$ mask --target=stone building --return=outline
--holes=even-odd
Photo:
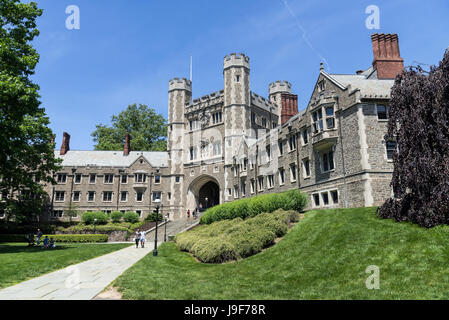
[[[136,211],[143,217],[154,210],[156,199],[161,199],[162,214],[169,213],[171,219],[185,218],[187,210],[204,209],[218,204],[255,195],[298,188],[309,194],[309,208],[377,206],[391,195],[392,154],[396,147],[396,142],[385,140],[390,92],[395,76],[404,68],[396,34],[372,34],[374,59],[370,68],[351,74],[328,74],[321,65],[314,90],[305,110],[298,112],[298,96],[292,93],[292,85],[286,81],[275,81],[268,86],[268,99],[250,90],[250,58],[241,53],[225,56],[223,66],[224,89],[192,100],[192,84],[190,80],[175,78],[169,82],[168,101],[168,152],[144,152],[130,150],[130,136],[125,137],[124,149],[120,151],[70,151],[70,136],[65,132],[61,149],[55,152],[56,157],[63,159],[63,170],[55,175],[58,184],[47,187],[51,198],[53,218],[62,218],[66,209],[75,205],[79,211]]]

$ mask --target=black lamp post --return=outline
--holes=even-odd
[[[208,197],[205,197],[206,204],[206,208],[205,209],[209,208],[208,207]]]
[[[97,218],[95,218],[94,221],[94,234],[96,234],[96,226]]]
[[[156,208],[156,222],[155,237],[155,241],[153,253],[153,256],[157,256],[158,255],[157,248],[157,243],[158,225],[158,220],[159,208],[160,199],[157,199],[152,202],[156,203],[155,210]]]

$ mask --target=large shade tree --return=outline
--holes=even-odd
[[[394,219],[398,221],[410,221],[425,227],[429,227],[449,223],[449,50],[446,50],[443,60],[436,66],[431,66],[429,73],[419,68],[410,68],[398,76],[392,89],[390,107],[387,139],[396,139],[398,150],[393,156],[394,168],[392,182],[394,197],[389,199],[380,207],[378,212],[381,217]]]
[[[0,190],[2,197],[0,204],[0,210],[6,214],[7,220],[12,216],[19,220],[26,220],[43,212],[45,202],[48,197],[43,188],[44,183],[54,182],[52,172],[59,169],[58,162],[54,157],[54,135],[48,126],[49,120],[40,104],[38,91],[40,86],[32,82],[31,77],[39,60],[39,55],[31,44],[34,38],[40,34],[36,26],[36,19],[43,13],[34,2],[22,3],[18,0],[0,0],[0,170]]]
[[[95,130],[92,134],[95,144],[95,150],[119,150],[123,149],[124,141],[126,133],[131,134],[131,150],[146,151],[165,151],[166,147],[167,127],[165,118],[161,115],[156,113],[154,109],[150,108],[146,105],[140,104],[138,105],[134,104],[128,106],[127,109],[121,112],[117,115],[112,115],[112,126],[108,126],[101,124],[97,125]]]

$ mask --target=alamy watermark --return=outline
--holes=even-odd
[[[380,271],[379,267],[374,265],[371,265],[366,268],[365,273],[370,274],[366,280],[365,282],[366,288],[371,290],[374,289],[380,289]]]
[[[378,6],[374,5],[370,5],[366,7],[365,12],[365,13],[370,15],[365,19],[365,25],[367,29],[380,29],[380,10]]]
[[[66,28],[69,30],[79,30],[80,28],[80,10],[78,6],[74,5],[70,5],[66,7],[66,11],[64,12],[69,15],[66,20]]]

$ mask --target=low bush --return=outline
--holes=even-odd
[[[139,215],[135,212],[126,212],[123,217],[124,221],[131,223],[135,223],[139,221]]]
[[[150,213],[145,219],[145,221],[154,222],[156,221],[156,213],[154,212]],[[160,223],[163,219],[163,218],[162,214],[158,213],[157,215],[157,219]]]
[[[175,238],[176,244],[179,250],[189,252],[199,260],[206,263],[219,263],[248,257],[262,251],[262,249],[274,243],[275,239],[284,235],[287,233],[289,223],[299,221],[299,213],[294,211],[285,211],[281,208],[271,213],[263,213],[256,216],[245,219],[238,217],[231,220],[225,220],[214,222],[208,225],[201,225],[192,230],[178,234]]]
[[[67,235],[44,235],[41,239],[41,243],[43,243],[43,239],[48,236],[48,239],[53,238],[57,244],[59,242],[62,243],[83,243],[104,242],[108,242],[108,235],[104,234],[67,234]],[[27,235],[0,235],[0,242],[22,242],[26,243],[27,241],[26,239]]]
[[[115,223],[119,223],[122,219],[123,217],[123,213],[119,211],[113,211],[110,215],[111,220]]]
[[[107,214],[103,212],[85,212],[86,213],[83,213],[82,218],[83,222],[87,225],[96,223],[94,224],[98,225],[103,225],[108,223],[109,218]],[[96,221],[94,220],[97,219]]]
[[[285,192],[266,194],[246,199],[242,199],[222,204],[208,209],[204,214],[200,220],[200,224],[209,224],[216,221],[233,219],[239,217],[243,219],[250,217],[254,217],[262,213],[269,213],[278,209],[289,210],[293,210],[298,212],[302,211],[306,207],[308,199],[306,195],[296,188]]]

